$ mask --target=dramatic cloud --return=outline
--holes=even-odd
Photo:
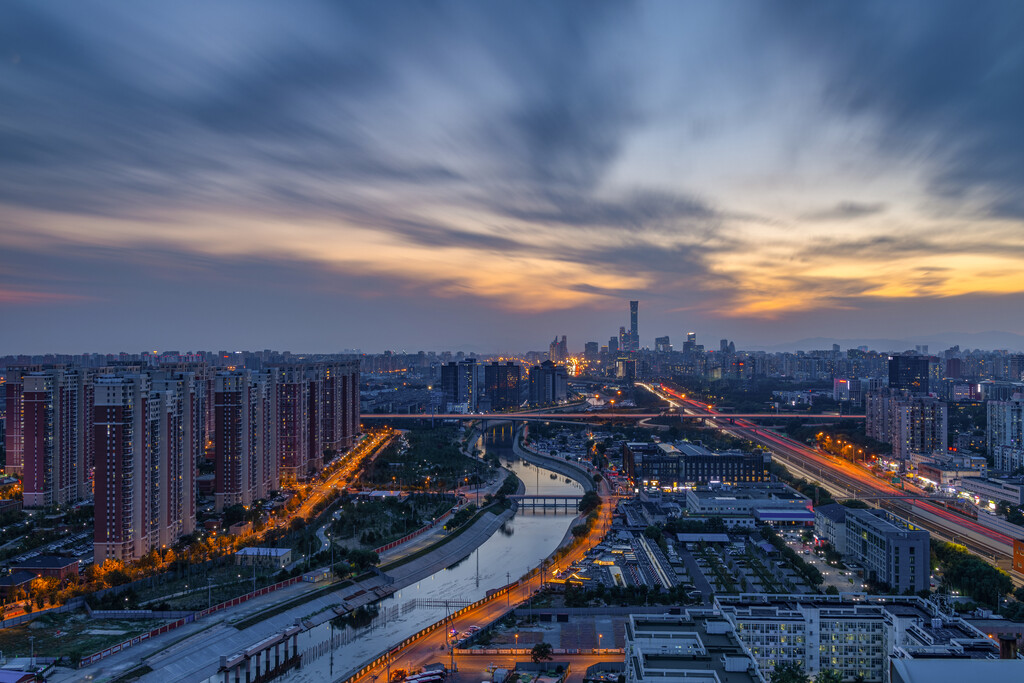
[[[928,300],[952,329],[1019,326],[1004,314],[967,307],[1024,293],[1024,142],[1019,121],[1024,105],[1024,10],[1015,2],[804,3],[430,2],[397,7],[380,2],[182,2],[130,7],[114,2],[67,2],[0,5],[0,307],[11,321],[0,352],[175,346],[286,346],[297,349],[412,347],[537,348],[555,332],[570,334],[574,344],[610,337],[625,320],[625,299],[641,299],[644,340],[691,331],[760,346],[819,333],[818,322],[880,337],[911,337],[917,318],[890,313]]]

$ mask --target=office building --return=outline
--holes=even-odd
[[[1007,472],[1013,472],[1024,466],[1024,395],[1015,392],[1009,400],[991,400],[987,402],[987,439],[989,453],[993,456],[995,469]]]
[[[892,355],[888,359],[889,388],[907,391],[913,394],[927,394],[929,390],[929,382],[930,360],[927,356],[905,355]]]
[[[499,411],[506,410],[518,407],[521,402],[521,367],[510,360],[504,364],[495,361],[484,367],[484,378],[485,392],[490,410]]]
[[[613,357],[617,355],[619,351],[619,337],[610,337],[608,345],[608,354]]]
[[[672,347],[670,341],[670,336],[664,336],[655,338],[655,351],[658,352],[667,353],[672,351]]]
[[[599,343],[595,341],[585,343],[584,356],[587,361],[595,361],[599,359],[600,355]]]
[[[531,367],[529,371],[529,400],[532,405],[547,405],[566,400],[568,395],[568,376],[565,367],[556,365],[552,361],[548,360],[538,365]]]
[[[753,656],[765,678],[781,663],[799,663],[812,678],[824,670],[838,670],[844,681],[862,680],[866,683],[890,683],[890,666],[902,649],[922,658],[955,656],[987,660],[999,658],[999,650],[995,643],[965,620],[945,614],[932,602],[917,597],[850,594],[840,596],[744,594],[736,596],[716,595],[715,605]]]
[[[821,539],[829,541],[846,559],[863,567],[868,580],[886,584],[895,592],[916,592],[929,587],[930,561],[929,533],[887,511],[875,509],[867,510],[846,508],[836,504],[815,508],[815,533]]]
[[[678,615],[650,615],[630,614],[625,623],[625,680],[629,683],[657,682],[662,683],[764,683],[767,679],[737,634],[731,623],[707,610],[697,609]]]

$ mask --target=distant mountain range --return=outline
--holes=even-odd
[[[831,349],[833,344],[838,344],[842,350],[864,346],[879,352],[895,352],[912,350],[919,345],[927,345],[930,353],[938,353],[955,345],[959,345],[962,350],[970,349],[1024,351],[1024,335],[1000,331],[987,331],[966,333],[956,332],[947,332],[909,337],[904,339],[870,338],[843,339],[823,337],[807,338],[788,343],[769,346],[743,345],[743,350],[760,350],[774,352],[802,350],[806,351],[825,349]]]

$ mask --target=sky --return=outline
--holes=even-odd
[[[639,299],[641,343],[694,331],[711,348],[724,336],[741,348],[774,347],[808,337],[922,339],[943,333],[1024,332],[1024,2],[787,2],[371,2],[53,2],[0,4],[0,353],[217,349],[514,351],[544,348],[555,335],[568,335],[570,350],[607,339],[628,322],[628,300]]]

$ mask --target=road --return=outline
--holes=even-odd
[[[448,639],[448,629],[453,628],[461,634],[474,625],[482,627],[502,617],[511,607],[524,601],[541,589],[549,571],[553,575],[558,572],[560,567],[566,567],[583,558],[590,549],[601,542],[611,525],[612,514],[618,499],[608,491],[607,483],[602,480],[600,494],[603,500],[598,521],[581,544],[577,545],[565,556],[550,565],[539,567],[515,584],[508,593],[493,598],[456,618],[444,628],[439,628],[424,635],[407,645],[390,650],[390,663],[401,662],[404,668],[417,668],[442,659],[447,666],[452,662]],[[388,670],[388,663],[384,662],[357,678],[347,679],[354,683],[371,683]]]
[[[717,424],[723,431],[737,437],[747,439],[769,448],[783,465],[792,465],[814,476],[827,488],[838,489],[841,496],[855,498],[859,497],[908,519],[938,536],[964,545],[973,552],[1005,566],[1012,558],[1013,539],[932,503],[911,498],[914,492],[907,492],[879,479],[865,469],[845,460],[828,455],[743,419],[737,419],[735,423]],[[688,399],[682,394],[662,384],[654,389],[666,399],[678,404],[693,415],[702,416],[716,414],[706,404]]]
[[[313,490],[292,516],[307,518],[311,516],[314,506],[324,499],[330,492],[337,488],[345,488],[361,466],[365,457],[386,446],[395,435],[396,431],[388,430],[373,434],[362,442],[354,449],[342,457],[342,464],[322,482],[314,481]]]

